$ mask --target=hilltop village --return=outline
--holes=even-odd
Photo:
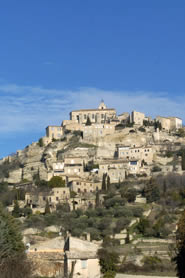
[[[134,111],[130,114],[126,112],[117,116],[116,110],[112,108],[107,108],[103,100],[97,109],[90,109],[78,110],[70,112],[70,120],[63,120],[61,126],[48,126],[46,129],[46,135],[37,142],[28,146],[23,150],[18,151],[15,155],[6,157],[0,162],[0,166],[9,162],[10,164],[1,180],[10,184],[16,184],[24,181],[27,183],[34,182],[36,175],[41,180],[49,181],[53,176],[59,176],[64,180],[65,188],[55,189],[54,187],[48,195],[44,192],[37,193],[33,187],[31,191],[26,193],[25,204],[29,204],[34,209],[44,211],[47,199],[52,209],[56,209],[57,203],[69,201],[71,206],[74,198],[70,199],[70,191],[75,192],[76,208],[85,208],[90,205],[95,206],[95,197],[93,193],[102,190],[102,185],[103,177],[108,177],[110,183],[119,183],[124,181],[128,177],[144,177],[148,178],[156,175],[158,172],[165,173],[173,172],[182,173],[182,169],[181,156],[177,157],[175,162],[172,157],[168,157],[163,154],[168,151],[172,151],[180,149],[181,145],[184,141],[183,137],[179,136],[178,132],[183,132],[182,123],[182,119],[175,117],[164,117],[158,116],[154,119],[149,118],[143,113]],[[84,193],[88,195],[84,202]]]
[[[174,242],[174,235],[178,218],[173,213],[178,205],[180,210],[184,205],[181,195],[184,182],[185,160],[185,154],[183,150],[185,146],[185,131],[181,119],[173,115],[169,117],[158,116],[154,119],[140,112],[134,111],[117,115],[115,108],[108,108],[102,99],[98,109],[87,109],[71,111],[69,120],[63,120],[60,126],[46,126],[46,135],[22,150],[18,150],[16,154],[3,158],[0,162],[0,180],[2,184],[8,184],[9,190],[19,192],[10,199],[4,199],[10,212],[15,213],[17,205],[18,216],[23,216],[26,228],[33,228],[31,232],[27,229],[23,232],[26,243],[32,241],[28,254],[30,258],[38,263],[38,275],[51,277],[60,272],[56,266],[58,261],[63,259],[62,250],[57,246],[63,244],[57,236],[62,230],[82,239],[71,238],[73,249],[72,253],[69,253],[70,268],[74,270],[73,262],[77,261],[74,278],[81,272],[82,277],[99,277],[100,269],[96,252],[106,237],[116,241],[121,246],[131,241],[136,251],[133,256],[132,244],[128,252],[123,248],[119,250],[121,258],[125,258],[125,262],[130,259],[140,266],[144,264],[141,258],[147,254],[154,256],[158,249],[148,250],[142,254],[142,248],[148,248],[139,245],[140,243],[138,236],[147,237],[156,237],[166,244],[163,239],[170,235],[169,242]],[[167,244],[159,257],[169,262]],[[53,233],[57,238],[41,240],[39,236],[43,235],[43,227],[45,227],[44,236]],[[50,227],[41,226],[47,218],[48,223],[55,226]],[[140,224],[143,220],[147,226],[143,231]],[[46,272],[43,268],[47,265],[50,270]],[[173,192],[176,186],[180,186],[176,193]],[[87,255],[87,248],[93,252]],[[48,213],[52,214],[52,218],[48,218]],[[87,242],[81,240],[86,238]],[[36,236],[33,241],[33,234]],[[61,217],[59,222],[57,217]]]

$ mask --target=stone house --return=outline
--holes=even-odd
[[[86,139],[95,140],[96,138],[106,136],[104,135],[114,134],[115,130],[115,124],[111,122],[112,123],[106,124],[93,124],[89,126],[84,126],[83,129],[83,137],[86,141]]]
[[[99,106],[98,109],[83,109],[70,112],[70,120],[82,124],[86,124],[88,118],[90,119],[91,123],[104,123],[108,121],[116,116],[116,110],[112,108],[107,108],[103,101],[102,101]]]
[[[62,127],[60,126],[47,126],[46,129],[46,137],[50,138],[51,139],[59,139],[63,136],[64,132]]]
[[[83,124],[81,124],[74,120],[63,120],[62,125],[62,126],[64,129],[74,131],[74,130],[78,131],[76,130],[82,131],[83,129]]]
[[[145,121],[145,114],[140,112],[132,111],[131,114],[130,118],[130,122],[135,124],[138,125],[142,126],[143,124],[144,119]]]
[[[78,209],[86,210],[91,207],[92,208],[94,208],[96,203],[96,198],[95,194],[89,193],[83,193],[79,194],[73,198],[70,199],[68,203],[69,203],[71,211],[75,209],[75,210]]]
[[[69,183],[69,186],[71,190],[77,193],[90,193],[95,192],[99,190],[101,190],[102,184],[101,182],[97,182],[89,181],[85,179],[77,179],[79,180],[74,180]]]
[[[168,117],[170,120],[170,128],[171,130],[175,130],[181,128],[182,128],[182,119],[177,117]]]
[[[139,174],[140,174],[141,167],[141,163],[140,161],[136,159],[133,159],[129,161],[128,168],[128,174],[134,174],[132,175]]]
[[[127,112],[125,112],[121,114],[117,116],[117,117],[119,121],[119,122],[126,123],[124,124],[129,123],[130,119],[130,114]]]
[[[99,164],[99,177],[102,179],[103,174],[105,174],[109,175],[111,184],[112,183],[115,182],[123,181],[125,178],[125,173],[128,165],[128,161],[124,160],[109,160],[105,161],[101,161]]]
[[[25,197],[25,205],[27,205],[31,207],[34,211],[42,209],[45,209],[46,205],[47,201],[52,209],[56,210],[56,205],[58,204],[67,202],[70,198],[70,191],[68,187],[56,187],[58,188],[53,188],[49,191],[45,191],[39,192],[35,189],[29,192],[26,192]]]
[[[67,277],[80,278],[78,277],[87,278],[98,278],[101,276],[100,271],[99,258],[98,260],[97,252],[100,246],[96,244],[89,241],[85,241],[74,237],[70,237],[65,241],[62,236],[52,239],[46,239],[39,243],[31,244],[27,252],[28,258],[34,263],[35,267],[35,275],[43,277]]]
[[[81,176],[84,171],[83,159],[79,157],[65,157],[64,160],[64,171],[65,175],[76,175]]]
[[[156,121],[160,122],[162,127],[162,129],[169,131],[171,130],[175,130],[181,128],[182,128],[182,119],[175,117],[165,117],[157,116],[156,119]]]
[[[153,159],[153,153],[154,155],[153,148],[150,146],[142,146],[138,147],[134,146],[133,147],[121,145],[118,145],[117,148],[118,151],[117,151],[119,159],[123,159],[128,160],[132,159],[142,160],[140,161],[144,160],[147,163],[152,163]]]

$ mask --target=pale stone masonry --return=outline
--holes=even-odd
[[[98,109],[86,109],[78,110],[70,112],[70,120],[80,124],[85,124],[87,121],[88,116],[92,124],[93,123],[104,123],[116,117],[116,110],[112,108],[107,108],[103,101],[102,101],[99,106]]]
[[[71,190],[77,193],[91,193],[101,190],[102,186],[102,183],[101,182],[97,182],[89,181],[84,179],[80,179],[78,180],[73,180],[69,185]]]
[[[63,128],[60,126],[50,126],[46,127],[46,136],[52,139],[60,139],[63,135]]]
[[[57,188],[53,188],[49,191],[38,192],[38,191],[33,189],[32,191],[26,193],[25,196],[25,204],[29,206],[33,209],[39,210],[43,208],[44,209],[46,205],[47,201],[48,202],[51,208],[55,210],[56,209],[56,205],[58,204],[67,202],[70,198],[70,191],[68,187],[55,187]]]
[[[134,159],[143,160],[148,163],[152,163],[153,159],[153,154],[154,154],[153,150],[151,146],[140,146],[136,147],[124,146],[117,146],[118,150],[118,157],[121,159]]]
[[[145,114],[140,112],[134,111],[132,111],[130,119],[130,122],[135,124],[138,125],[142,126],[143,124],[143,122],[145,118]]]
[[[169,131],[171,130],[175,130],[181,128],[182,128],[182,119],[181,119],[177,117],[165,117],[157,116],[156,119],[156,121],[160,122],[162,127],[162,129]]]

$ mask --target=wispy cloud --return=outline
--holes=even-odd
[[[62,90],[50,89],[39,87],[25,86],[21,86],[14,84],[5,84],[0,86],[0,115],[1,123],[0,134],[3,134],[13,132],[26,132],[43,130],[43,135],[45,126],[55,124],[60,125],[63,119],[69,119],[69,112],[72,110],[84,108],[96,108],[103,97],[106,104],[110,107],[116,108],[118,113],[127,112],[134,110],[140,111],[153,117],[157,115],[168,116],[177,116],[183,118],[185,121],[185,114],[184,105],[185,97],[180,99],[173,99],[169,97],[167,93],[162,93],[138,91],[134,92],[122,91],[110,91],[93,88],[87,88],[83,87],[76,90]]]

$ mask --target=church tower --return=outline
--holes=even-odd
[[[107,106],[105,104],[103,99],[102,99],[100,104],[98,108],[98,109],[102,110],[107,109]]]

